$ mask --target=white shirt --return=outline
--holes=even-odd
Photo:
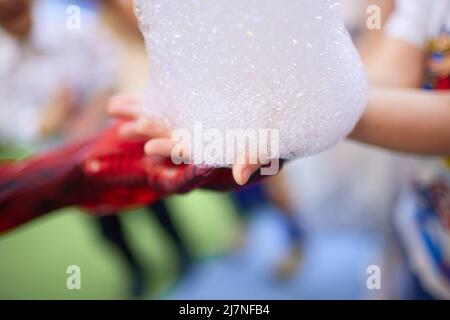
[[[38,132],[41,120],[42,109],[57,95],[63,84],[74,90],[80,100],[91,92],[112,88],[116,80],[116,65],[114,55],[115,50],[110,45],[110,41],[105,41],[105,35],[91,23],[87,25],[87,21],[80,30],[69,30],[65,23],[66,13],[64,7],[53,6],[53,11],[43,10],[38,1],[34,11],[34,20],[33,31],[27,44],[20,44],[0,27],[0,142],[7,143],[32,143],[39,139]]]
[[[386,27],[387,32],[392,37],[401,39],[419,47],[424,48],[430,38],[438,36],[442,31],[446,30],[450,33],[450,0],[397,0],[396,5],[396,9],[389,21]]]

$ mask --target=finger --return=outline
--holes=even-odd
[[[135,120],[139,118],[142,114],[142,112],[141,108],[137,105],[129,105],[111,104],[110,102],[110,106],[108,108],[108,113],[110,116],[124,120]]]
[[[147,155],[158,156],[167,157],[171,157],[172,154],[172,150],[176,147],[178,143],[169,139],[153,139],[146,143],[145,148],[145,152]]]
[[[169,139],[163,139],[154,139],[149,141],[145,146],[145,151],[147,155],[156,156],[161,156],[167,158],[171,158],[173,163],[177,165],[183,163],[190,163],[190,155],[189,148],[180,142]]]
[[[112,116],[128,120],[133,120],[137,118],[142,115],[142,103],[143,99],[139,96],[126,96],[115,96],[110,99],[108,107],[108,113]]]
[[[138,133],[145,136],[149,138],[170,138],[171,134],[171,129],[165,124],[160,120],[150,117],[146,117],[148,118],[143,118],[139,119],[136,125]]]
[[[137,95],[127,94],[116,94],[118,95],[114,95],[111,99],[111,102],[115,102],[119,104],[128,105],[128,106],[133,105],[142,104],[142,103],[144,99],[143,95],[135,94]]]
[[[140,140],[147,139],[147,137],[139,133],[138,129],[137,128],[137,123],[134,121],[129,121],[131,122],[126,122],[122,124],[119,130],[119,134],[120,138],[127,140]]]
[[[248,182],[253,174],[261,168],[261,164],[237,164],[233,165],[232,171],[234,179],[238,185],[243,186]]]

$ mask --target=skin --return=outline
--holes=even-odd
[[[20,43],[21,42],[26,43],[33,28],[33,21],[32,10],[34,2],[33,0],[17,0],[13,1],[9,0],[0,0],[0,28],[2,28]],[[70,103],[72,100],[72,95],[70,89],[63,85],[45,107],[43,105],[43,116],[40,125],[40,134],[43,136],[49,136],[60,130],[67,119],[66,116],[70,107]]]
[[[134,11],[133,1],[125,0],[108,0],[106,1],[110,3],[117,8],[124,18],[124,19],[128,25],[137,31],[138,31],[137,21],[135,16]]]
[[[350,136],[351,139],[392,150],[423,155],[450,156],[450,93],[432,93],[417,89],[373,87],[371,91],[368,106],[365,113]],[[143,100],[139,97],[127,97],[121,96],[111,100],[109,109],[110,115],[130,121],[122,130],[121,134],[125,138],[129,139],[147,137],[152,139],[145,146],[146,154],[171,157],[171,152],[177,143],[171,140],[171,129],[158,119],[146,117],[142,114],[140,106]],[[233,165],[233,176],[238,184],[245,185],[253,173],[260,169],[260,165],[248,165]]]
[[[350,137],[361,142],[396,151],[421,155],[450,156],[450,93],[446,92],[439,93],[426,91],[418,89],[398,88],[388,88],[374,87],[371,91],[370,101],[365,113],[354,130]]]
[[[104,92],[95,92],[87,99],[86,104],[82,111],[71,121],[67,123],[66,130],[72,138],[81,138],[89,136],[98,131],[99,126],[105,118],[105,109],[112,94],[112,91],[116,88],[112,88]],[[127,0],[102,0],[102,10],[103,20],[106,26],[116,33],[125,37],[131,36],[141,38],[141,34],[138,25],[134,12],[133,1]]]
[[[373,58],[366,62],[369,79],[372,86],[368,105],[366,111],[349,138],[391,150],[421,155],[444,156],[450,156],[450,91],[432,92],[421,90],[421,86],[426,53],[424,48],[420,48],[402,40],[392,38],[383,33],[383,37],[378,46],[374,48]]]
[[[167,157],[171,156],[172,150],[178,143],[171,140],[172,128],[167,127],[160,119],[149,118],[141,114],[139,106],[142,104],[142,97],[136,96],[118,96],[110,100],[109,112],[112,116],[123,119],[129,120],[129,123],[122,128],[122,136],[128,139],[136,137],[145,137],[153,139],[146,144],[145,149],[146,153],[150,155],[158,155]],[[121,15],[126,24],[140,35],[134,14],[133,6],[131,1],[123,0],[114,0],[112,1],[104,1],[105,8],[113,11]],[[235,165],[233,168],[233,176],[238,184],[244,185],[257,170],[260,169],[260,165]],[[183,154],[189,154],[185,146]]]
[[[42,118],[40,122],[40,126],[39,130],[41,137],[47,137],[51,136],[57,132],[61,131],[68,122],[68,118],[70,111],[71,107],[74,103],[75,99],[74,95],[70,87],[66,86],[62,86],[55,96],[48,104],[43,107],[42,112]]]
[[[116,31],[126,32],[129,37],[131,33],[134,36],[142,37],[140,31],[136,17],[134,11],[133,1],[127,0],[103,0],[102,3],[105,19],[110,27]]]
[[[364,62],[370,59],[373,59],[374,48],[378,46],[380,42],[383,38],[383,28],[391,14],[395,8],[395,0],[367,0],[367,7],[372,6],[376,6],[380,8],[382,29],[373,29],[373,30],[366,28],[366,25],[361,26],[361,30],[365,30],[362,34],[357,41],[357,48],[361,55]],[[366,21],[363,22],[366,24]]]
[[[349,138],[368,144],[396,151],[421,155],[442,156],[450,156],[450,92],[426,92],[420,89],[425,58],[425,50],[404,41],[390,38],[383,32],[371,49],[372,54],[366,56],[365,63],[371,87],[367,109]],[[111,115],[121,118],[125,118],[132,121],[121,131],[123,136],[128,138],[137,137],[148,137],[154,139],[147,143],[145,149],[148,154],[170,157],[172,148],[177,144],[170,139],[171,129],[158,119],[145,117],[140,111],[139,105],[143,101],[138,97],[117,97],[111,101],[109,110]],[[233,165],[233,176],[238,184],[243,185],[247,183],[249,179],[262,166],[258,165]]]
[[[366,69],[371,85],[376,86],[402,87],[407,88],[419,88],[422,82],[423,68],[425,61],[425,52],[413,45],[404,41],[383,36],[377,46],[373,48],[373,53],[365,62]]]
[[[120,134],[125,139],[138,139],[147,138],[151,139],[145,146],[145,152],[149,155],[157,155],[165,157],[171,157],[173,148],[179,143],[171,140],[172,129],[159,119],[146,116],[141,112],[142,97],[136,96],[116,96],[110,100],[109,108],[109,112],[111,116],[128,121],[128,123],[122,127]],[[233,165],[233,176],[236,182],[241,185],[245,185],[253,174],[260,169],[261,165]],[[181,147],[183,155],[189,154],[187,147]]]
[[[55,89],[55,94],[49,100],[48,104],[42,107],[42,117],[40,123],[40,133],[44,138],[65,130],[72,137],[79,137],[82,135],[88,135],[96,131],[97,126],[105,117],[105,107],[112,92],[95,92],[90,95],[86,102],[86,106],[81,114],[73,114],[73,112],[76,100],[72,89],[69,84],[62,84],[59,88]],[[34,0],[0,0],[0,27],[11,35],[17,42],[26,44],[29,37],[33,29],[33,10]],[[111,0],[107,2],[113,3],[119,8],[132,6],[132,1],[113,1]],[[128,11],[128,15],[134,17],[132,12]],[[137,34],[138,29],[134,20]]]
[[[31,32],[32,28],[32,12],[33,0],[0,0],[0,27],[1,27],[13,36],[21,40],[25,40]]]
[[[121,37],[134,37],[139,41],[143,41],[134,11],[133,1],[127,0],[105,0],[101,1],[103,21],[108,28]],[[86,135],[90,135],[92,132],[87,131],[86,128],[97,128],[99,124],[105,115],[105,105],[107,105],[112,92],[101,92],[99,93],[95,93],[88,101],[84,112],[75,120],[73,124],[69,126],[69,131],[75,133],[71,135],[74,136],[79,137],[79,133],[82,132]]]
[[[424,49],[415,46],[407,42],[390,37],[382,30],[377,32],[376,41],[369,41],[371,37],[368,31],[368,39],[361,41],[365,43],[371,43],[370,50],[362,50],[365,65],[371,85],[369,101],[366,111],[349,138],[365,143],[396,151],[424,155],[448,156],[450,152],[449,146],[450,140],[450,110],[449,93],[443,92],[426,92],[420,89],[422,81],[426,53]],[[438,66],[433,64],[431,69],[440,75],[449,75],[448,59]],[[386,4],[383,16],[387,16],[395,8]],[[444,47],[447,43],[441,43]],[[450,41],[449,37],[444,39]]]

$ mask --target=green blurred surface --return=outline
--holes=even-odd
[[[51,214],[0,237],[0,299],[126,299],[128,295],[128,275],[126,267],[115,249],[101,235],[95,219],[74,208],[69,208]],[[171,198],[169,202],[176,223],[195,257],[213,256],[227,251],[237,223],[233,208],[226,196],[204,192],[196,192],[187,196]],[[136,210],[121,215],[131,247],[151,276],[147,284],[149,298],[155,298],[165,294],[176,281],[178,267],[178,263],[173,245],[156,221],[143,210]],[[66,289],[67,269],[71,264],[81,267],[81,290],[70,290]],[[26,153],[22,150],[2,147],[0,151],[0,158],[17,158]]]

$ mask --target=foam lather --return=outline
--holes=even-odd
[[[367,100],[368,84],[360,58],[342,21],[339,1],[330,0],[135,0],[137,14],[147,46],[151,63],[151,79],[145,108],[151,114],[168,120],[174,128],[192,129],[195,123],[201,123],[204,129],[278,129],[280,136],[280,158],[290,159],[312,155],[333,147],[350,133],[362,113]]]

